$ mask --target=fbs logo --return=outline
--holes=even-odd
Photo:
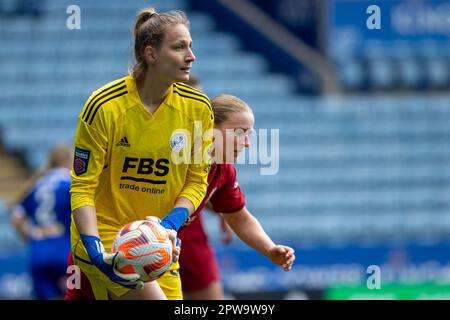
[[[131,145],[130,145],[126,136],[124,136],[116,145],[116,146],[131,147]]]

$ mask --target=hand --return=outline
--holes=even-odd
[[[166,229],[167,233],[168,231],[169,238],[172,242],[173,253],[172,254],[172,262],[174,263],[178,261],[181,250],[181,241],[177,236],[177,232],[173,230],[169,229]],[[146,220],[156,222],[160,224],[162,220],[155,216],[148,216],[147,215]]]
[[[162,226],[168,230],[169,234],[173,243],[173,253],[172,257],[173,262],[178,261],[181,247],[181,241],[176,235],[180,227],[188,220],[189,216],[189,210],[184,207],[175,207],[171,212],[159,222]]]
[[[106,252],[99,238],[95,236],[79,234],[92,263],[101,271],[113,282],[117,283],[125,287],[135,289],[142,289],[144,285],[143,281],[139,279],[141,277],[137,274],[125,274],[118,271],[115,266],[120,262],[122,262],[126,259],[121,251],[111,254]]]
[[[274,245],[273,247],[269,249],[268,254],[268,256],[272,262],[278,265],[283,267],[284,271],[290,271],[295,260],[294,250],[291,248],[287,246],[279,245]]]
[[[181,250],[181,238],[180,240],[177,236],[177,233],[173,230],[168,230],[169,234],[169,238],[171,239],[173,245],[173,249],[172,262],[174,263],[178,261],[179,259],[180,254]]]
[[[221,240],[224,245],[227,245],[231,243],[233,238],[234,233],[230,226],[228,224],[223,217],[220,217],[220,224],[221,236]]]

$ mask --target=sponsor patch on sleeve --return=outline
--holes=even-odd
[[[74,157],[73,168],[76,175],[78,176],[87,172],[90,154],[90,151],[75,147]]]

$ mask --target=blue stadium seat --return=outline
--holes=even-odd
[[[425,72],[429,82],[429,86],[433,88],[445,88],[450,82],[450,64],[449,59],[435,58],[437,59],[430,59],[424,63],[426,63],[425,68]]]

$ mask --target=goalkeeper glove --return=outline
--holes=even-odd
[[[177,236],[177,232],[171,229],[169,229],[165,227],[166,231],[168,232],[169,238],[172,242],[173,248],[172,261],[173,263],[178,262],[181,249],[181,241]],[[161,219],[155,216],[147,216],[146,218],[147,220],[159,223],[161,226]]]
[[[123,253],[119,251],[113,254],[107,253],[104,248],[99,238],[95,236],[80,234],[80,237],[92,263],[101,271],[113,282],[117,283],[125,287],[134,289],[137,288],[142,289],[144,284],[139,278],[139,274],[128,274],[120,273],[115,267],[116,264],[125,260]]]

